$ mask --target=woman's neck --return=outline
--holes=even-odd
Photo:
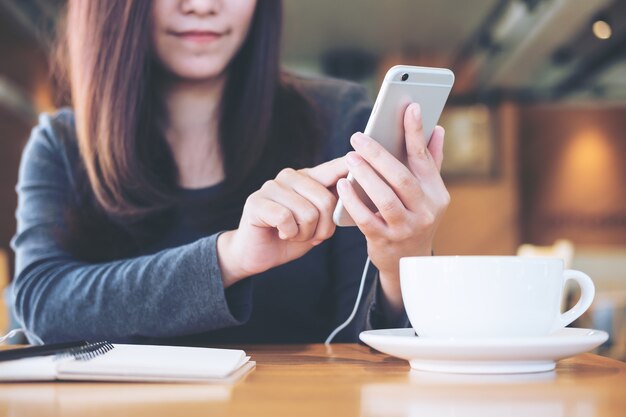
[[[220,78],[201,82],[173,81],[167,82],[164,91],[165,104],[167,113],[167,125],[165,131],[165,136],[171,150],[178,169],[178,184],[184,188],[202,188],[221,182],[224,177],[222,157],[218,136],[219,108],[225,79]]]

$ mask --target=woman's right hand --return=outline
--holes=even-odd
[[[257,191],[247,198],[238,229],[220,234],[217,243],[217,251],[225,288],[246,277],[257,274],[300,257],[318,244],[332,236],[335,230],[332,215],[337,199],[333,189],[339,179],[346,176],[348,171],[343,158],[338,158],[312,168],[297,170],[287,168],[282,170],[275,179],[268,181]]]

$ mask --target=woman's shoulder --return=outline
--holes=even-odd
[[[42,113],[39,115],[38,122],[32,130],[28,145],[32,146],[34,145],[45,146],[50,149],[65,150],[72,147],[77,148],[74,112],[70,107],[64,107],[54,112],[48,113]]]
[[[360,84],[354,82],[332,78],[321,77],[290,73],[287,78],[321,109],[329,109],[338,112],[346,111],[357,105],[367,106],[371,107],[371,101],[367,89]]]
[[[372,102],[366,88],[359,84],[352,82],[338,79],[289,74],[289,79],[313,104],[315,110],[321,113],[326,123],[328,134],[327,150],[326,154],[328,158],[333,158],[344,154],[350,149],[349,138],[355,131],[363,131],[372,109]]]
[[[34,168],[51,167],[61,168],[69,174],[73,171],[79,155],[77,147],[73,109],[68,108],[62,108],[54,112],[40,114],[37,125],[33,127],[30,137],[24,149],[22,156],[21,172],[22,176]]]

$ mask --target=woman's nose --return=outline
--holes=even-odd
[[[217,14],[221,11],[222,7],[223,0],[181,0],[180,5],[181,11],[185,14],[195,14],[200,16]]]

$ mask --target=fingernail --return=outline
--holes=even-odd
[[[354,152],[349,152],[346,156],[346,161],[349,166],[355,166],[359,164],[360,162],[360,157]]]
[[[419,104],[420,103],[414,103],[413,110],[413,115],[415,119],[419,119],[421,116],[421,108]]]
[[[358,132],[352,136],[352,141],[353,145],[358,145],[362,146],[367,144],[368,140],[366,136],[362,133]]]
[[[336,186],[339,191],[344,192],[347,190],[348,185],[348,181],[344,178],[343,178],[338,181]]]
[[[278,235],[281,240],[285,240],[286,238],[285,234],[281,231],[279,231]]]

